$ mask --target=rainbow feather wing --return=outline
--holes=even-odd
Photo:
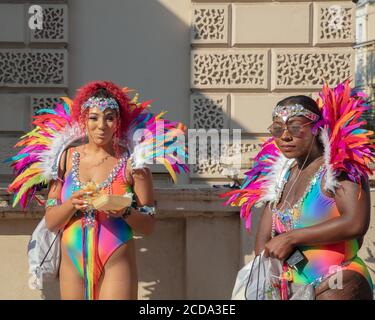
[[[279,150],[276,145],[272,137],[261,146],[261,150],[254,159],[254,165],[249,171],[245,173],[245,177],[240,188],[220,195],[221,198],[228,197],[230,198],[224,203],[227,205],[237,206],[241,207],[240,214],[241,218],[245,219],[247,229],[250,229],[251,223],[252,212],[255,206],[259,205],[268,200],[272,201],[274,193],[273,188],[270,184],[270,177],[274,167],[281,155]]]
[[[350,180],[360,184],[363,177],[367,180],[368,175],[373,174],[369,164],[374,163],[374,145],[370,139],[373,133],[363,127],[366,123],[362,117],[364,112],[369,109],[364,100],[365,94],[361,92],[354,92],[350,87],[350,82],[347,80],[332,89],[325,83],[317,101],[323,115],[322,132],[322,137],[325,147],[325,160],[328,170],[326,188],[333,191],[337,184],[336,178],[341,172],[345,172]]]
[[[176,174],[189,171],[187,164],[187,150],[185,142],[185,135],[186,127],[181,123],[168,120],[163,118],[165,111],[155,115],[147,110],[151,101],[142,102],[138,102],[138,94],[136,94],[132,101],[133,108],[132,111],[132,121],[128,133],[127,140],[132,150],[132,162],[134,168],[144,167],[145,164],[149,164],[156,163],[163,164],[170,174],[174,182],[176,182]]]
[[[6,160],[12,167],[16,176],[12,183],[8,187],[7,191],[14,194],[13,207],[19,203],[24,209],[35,197],[36,193],[42,186],[47,184],[50,180],[56,178],[59,158],[66,145],[76,138],[82,136],[76,125],[72,124],[71,117],[71,100],[65,97],[63,97],[63,104],[57,104],[54,109],[40,109],[35,117],[33,122],[35,128],[23,136],[15,146],[22,148],[16,155]]]

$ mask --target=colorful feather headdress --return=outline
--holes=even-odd
[[[371,138],[373,132],[365,128],[366,122],[362,117],[364,112],[370,109],[370,106],[366,104],[365,98],[367,97],[365,93],[351,90],[349,81],[347,80],[342,83],[338,84],[333,90],[325,83],[317,101],[318,105],[322,113],[322,119],[317,125],[322,128],[320,136],[324,146],[324,158],[327,171],[325,188],[333,192],[338,185],[337,176],[342,172],[346,173],[350,180],[360,184],[362,179],[368,180],[368,176],[373,172],[369,165],[374,162],[374,144]]]
[[[22,137],[15,147],[22,147],[18,154],[4,161],[11,163],[16,177],[8,187],[7,191],[14,194],[13,207],[19,202],[23,209],[34,199],[43,204],[42,200],[36,195],[38,190],[47,185],[49,181],[57,179],[60,160],[63,151],[74,142],[85,138],[85,134],[78,123],[73,120],[72,113],[72,101],[68,98],[62,97],[63,104],[57,104],[54,109],[40,109],[34,117],[34,129]],[[147,110],[151,101],[138,102],[138,94],[135,94],[129,106],[130,125],[120,144],[126,144],[129,148],[133,168],[140,168],[150,163],[158,163],[163,164],[176,182],[176,173],[187,172],[188,168],[186,161],[187,153],[184,135],[186,128],[182,123],[173,122],[163,118],[165,111],[155,115]],[[127,88],[123,88],[124,93],[131,92]]]
[[[374,133],[364,128],[366,122],[362,117],[364,112],[370,108],[364,101],[365,93],[352,91],[348,79],[332,89],[325,83],[317,101],[322,113],[322,119],[316,123],[315,128],[321,130],[320,137],[324,146],[324,158],[326,170],[326,176],[325,189],[334,192],[338,184],[337,178],[340,173],[344,172],[351,181],[358,183],[363,179],[367,180],[372,171],[370,164],[374,162],[375,155],[373,142],[370,138]],[[240,216],[246,220],[246,228],[249,230],[253,209],[268,202],[272,203],[276,200],[281,188],[283,177],[293,161],[284,157],[276,145],[274,138],[270,138],[261,146],[261,150],[254,159],[254,166],[247,172],[240,188],[220,195],[224,198],[229,197],[224,205],[240,206]]]

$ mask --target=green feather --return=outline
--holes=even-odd
[[[47,182],[47,181],[43,175],[44,174],[37,174],[31,178],[25,183],[23,185],[19,191],[14,199],[13,203],[13,207],[15,207],[24,193],[28,191],[30,188],[34,186],[42,183],[46,184]]]

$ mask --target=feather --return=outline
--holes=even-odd
[[[257,207],[262,205],[267,202],[273,202],[276,200],[282,178],[286,171],[293,161],[285,158],[277,147],[273,138],[271,138],[262,145],[260,150],[253,160],[254,166],[246,173],[240,188],[220,195],[221,198],[230,197],[225,203],[225,205],[237,206],[241,207],[240,216],[245,220],[247,229],[249,230],[251,226],[252,211]]]
[[[76,140],[82,137],[83,135],[78,125],[73,123],[71,117],[71,100],[67,98],[62,98],[65,104],[57,104],[54,109],[40,109],[34,117],[34,122],[35,128],[21,137],[14,147],[24,147],[15,156],[11,157],[7,160],[13,168],[16,176],[12,183],[8,187],[8,192],[14,193],[13,207],[19,202],[24,209],[35,196],[36,187],[41,184],[45,184],[52,179],[57,178],[58,165],[61,154],[66,147]]]
[[[157,114],[150,113],[147,108],[149,107],[152,100],[141,102],[138,101],[140,95],[136,94],[131,102],[136,105],[132,111],[134,117],[127,134],[125,140],[129,142],[129,146],[131,151],[132,165],[133,168],[142,168],[147,164],[158,163],[163,164],[171,176],[174,182],[176,182],[176,173],[188,172],[188,167],[185,163],[187,156],[187,150],[184,143],[185,139],[184,135],[187,128],[182,123],[170,121],[164,118],[165,112],[163,111]],[[138,129],[142,131],[143,139],[136,141],[133,140]],[[183,143],[179,143],[179,139],[183,140]]]
[[[350,88],[350,82],[347,80],[332,89],[325,83],[317,101],[322,112],[324,120],[320,138],[324,146],[324,159],[327,172],[326,173],[325,189],[334,192],[338,185],[337,176],[343,172],[353,181],[360,184],[363,177],[366,181],[369,174],[373,174],[369,164],[374,162],[374,145],[370,138],[373,133],[363,127],[367,123],[362,119],[363,113],[369,108],[363,99],[366,95],[360,92],[356,92]]]

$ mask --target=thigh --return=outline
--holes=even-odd
[[[59,273],[60,290],[61,300],[84,300],[84,285],[83,280],[78,271],[75,267],[68,254],[64,248],[62,248],[61,253],[61,259]]]
[[[137,299],[138,283],[134,240],[129,240],[128,242],[118,247],[111,255],[105,265],[99,284],[99,300],[133,300]]]
[[[342,275],[342,286],[336,286],[338,283],[332,280],[336,279],[340,280],[340,275],[335,274],[320,284],[316,289],[316,300],[373,300],[373,294],[367,281],[365,277],[359,273],[351,270],[345,270],[341,271]],[[334,288],[332,288],[332,284],[336,284]]]

